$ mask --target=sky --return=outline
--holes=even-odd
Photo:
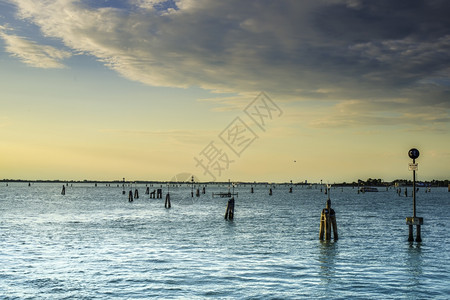
[[[271,0],[223,1],[201,0],[97,0],[0,0],[0,179],[123,180],[183,180],[193,174],[202,181],[320,182],[352,182],[359,179],[380,178],[389,181],[401,178],[410,179],[408,149],[419,148],[417,179],[450,179],[450,6],[448,0],[310,0],[303,1]]]

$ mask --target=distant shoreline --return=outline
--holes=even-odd
[[[0,182],[7,183],[54,183],[69,184],[67,183],[76,184],[115,184],[119,185],[124,183],[127,184],[191,184],[191,181],[168,181],[146,180],[127,181],[119,180],[51,180],[34,180],[12,179],[2,179]],[[377,186],[386,187],[412,185],[412,180],[398,179],[393,181],[387,182],[380,179],[369,179],[365,181],[360,180],[349,183],[348,182],[334,183],[330,184],[333,186],[338,186],[342,187],[347,186],[351,186],[355,187],[360,186]],[[326,185],[331,183],[309,182],[254,182],[236,181],[232,184],[245,185],[291,185],[298,186],[321,185]],[[449,180],[432,180],[430,181],[419,181],[419,186],[440,187],[449,187]],[[195,181],[194,184],[211,184],[226,185],[231,182],[201,182]]]

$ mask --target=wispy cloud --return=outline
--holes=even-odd
[[[18,58],[25,63],[31,66],[41,68],[62,68],[65,66],[61,62],[62,60],[71,56],[70,52],[58,49],[54,47],[46,45],[40,45],[23,37],[8,34],[4,32],[5,27],[0,27],[0,36],[5,41],[6,47],[6,51],[8,52],[13,56]]]
[[[103,129],[99,131],[102,133],[121,136],[136,137],[143,138],[141,137],[146,137],[150,139],[161,140],[165,140],[176,141],[178,145],[181,142],[186,144],[194,144],[208,140],[217,135],[217,132],[212,130],[132,130],[110,129]]]

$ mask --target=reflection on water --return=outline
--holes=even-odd
[[[422,253],[421,244],[410,243],[409,247],[407,250],[406,266],[407,266],[408,273],[410,276],[410,281],[413,286],[417,286],[420,284],[421,278],[423,274],[422,265]]]
[[[337,242],[329,241],[320,241],[318,245],[319,245],[319,263],[320,277],[322,282],[327,283],[332,281],[336,274],[336,267],[335,262],[338,251],[338,246]]]

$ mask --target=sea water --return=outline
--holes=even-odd
[[[208,186],[204,195],[191,197],[191,186],[170,187],[172,209],[164,209],[164,200],[168,187],[164,185],[163,199],[151,199],[145,192],[145,184],[128,187],[124,196],[121,185],[68,184],[65,195],[61,195],[62,184],[26,183],[1,183],[0,192],[0,299],[203,299],[303,299],[319,298],[342,299],[450,299],[449,209],[450,194],[446,188],[434,188],[427,194],[423,188],[417,194],[417,216],[423,217],[422,243],[408,242],[408,229],[405,218],[412,216],[412,198],[398,195],[393,189],[387,191],[382,187],[378,193],[358,194],[356,188],[331,188],[330,199],[336,212],[339,241],[319,242],[320,214],[328,197],[320,188],[295,186],[291,194],[286,184],[273,187],[273,195],[269,196],[269,186],[257,185],[252,195],[249,186],[242,185],[235,188],[237,192],[234,221],[223,220],[228,198],[213,197],[211,193],[228,192],[227,186]],[[128,202],[128,190],[139,189],[140,198]],[[160,188],[158,183],[149,190]]]

